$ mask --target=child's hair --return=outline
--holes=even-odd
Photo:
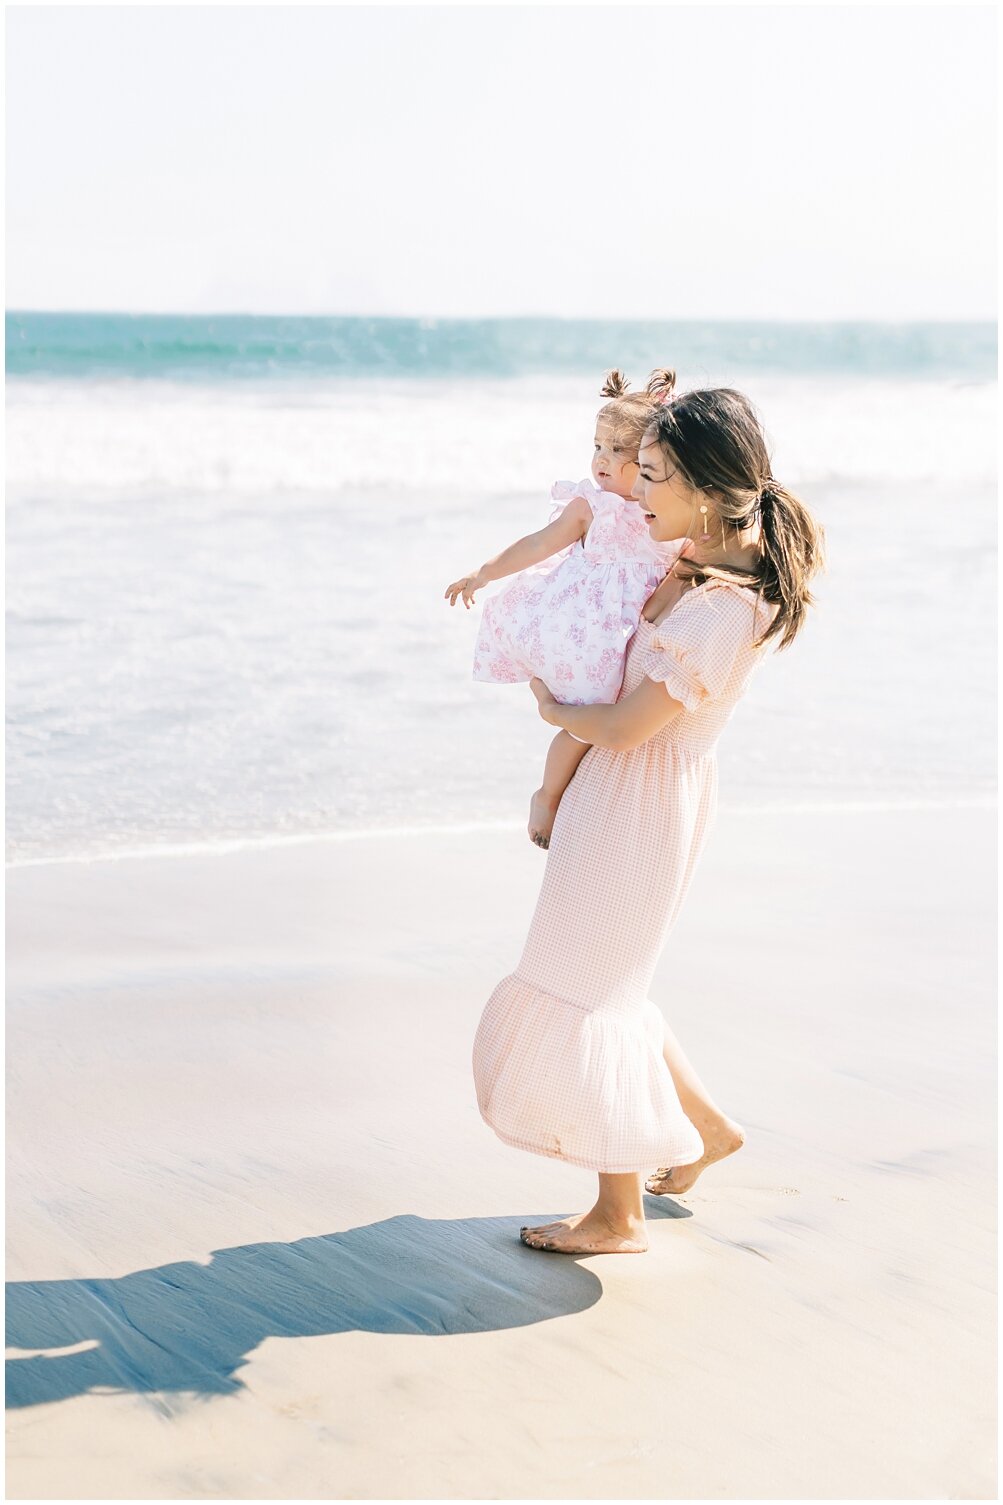
[[[693,488],[714,491],[715,509],[725,525],[749,528],[758,517],[761,523],[762,557],[759,569],[751,574],[730,566],[699,565],[694,561],[680,560],[678,565],[702,576],[727,579],[758,587],[761,596],[780,607],[761,643],[781,634],[780,650],[791,644],[804,623],[808,607],[814,603],[808,583],[825,565],[825,533],[805,504],[772,477],[766,441],[756,411],[746,397],[733,389],[692,390],[657,408],[649,424],[670,467],[675,465]]]
[[[652,372],[644,392],[628,393],[629,382],[617,368],[607,373],[600,395],[610,399],[599,411],[598,418],[605,419],[611,426],[617,443],[635,453],[660,404],[669,398],[675,389],[676,376],[674,371],[664,368],[660,368]]]

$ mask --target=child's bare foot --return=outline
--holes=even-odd
[[[520,1230],[520,1240],[529,1247],[542,1250],[567,1254],[638,1253],[648,1251],[648,1241],[644,1220],[630,1219],[621,1226],[614,1227],[593,1208],[590,1212],[533,1228],[525,1227]]]
[[[704,1153],[696,1162],[682,1166],[660,1168],[645,1180],[645,1188],[654,1195],[682,1194],[691,1188],[704,1169],[740,1149],[745,1141],[745,1135],[740,1126],[730,1119],[722,1119],[700,1130],[704,1145]]]
[[[532,795],[528,827],[528,832],[531,840],[543,849],[548,848],[557,809],[560,801],[552,797],[541,788]]]

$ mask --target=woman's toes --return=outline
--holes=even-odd
[[[558,1221],[543,1225],[529,1226],[523,1227],[520,1231],[520,1238],[523,1243],[535,1248],[547,1247],[552,1243],[556,1235],[566,1227],[564,1223]]]

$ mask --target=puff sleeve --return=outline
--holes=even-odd
[[[753,602],[747,594],[725,586],[698,589],[682,599],[651,637],[649,644],[650,655],[645,670],[646,677],[664,684],[669,694],[692,713],[706,702],[721,699],[734,675],[749,666],[757,655],[753,648],[758,626]]]
[[[576,482],[558,480],[551,486],[551,499],[556,504],[551,515],[551,522],[562,513],[568,502],[577,496],[582,497],[588,504],[595,518],[606,512],[622,510],[625,505],[623,499],[596,486],[591,480],[586,478]]]
[[[551,488],[551,497],[553,501],[565,504],[576,496],[581,496],[590,501],[592,496],[598,489],[591,480],[584,479],[577,482],[566,480],[559,480],[554,482]]]

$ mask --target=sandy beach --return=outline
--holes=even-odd
[[[721,1106],[747,1127],[747,1146],[680,1198],[649,1198],[651,1251],[642,1257],[572,1259],[525,1250],[517,1228],[591,1205],[592,1174],[504,1147],[478,1117],[469,1066],[473,1030],[492,985],[516,964],[544,859],[517,830],[319,840],[224,853],[18,867],[9,874],[8,1494],[12,1498],[995,1498],[993,811],[847,809],[783,814],[723,812],[651,992]]]

